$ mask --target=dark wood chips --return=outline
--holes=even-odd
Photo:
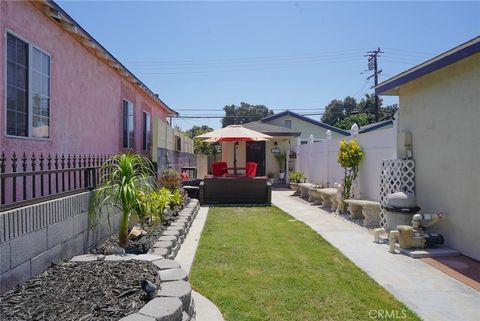
[[[126,261],[114,262],[101,260],[94,262],[65,262],[50,266],[45,272],[26,282],[19,285],[0,298],[0,316],[1,321],[20,320],[88,320],[103,321],[118,320],[127,315],[137,311],[145,305],[146,298],[140,286],[140,281],[145,278],[156,284],[159,290],[160,282],[157,268],[149,262],[137,261]]]

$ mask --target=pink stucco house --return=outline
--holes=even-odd
[[[167,117],[178,115],[159,99],[157,95],[138,79],[53,1],[0,1],[0,26],[2,37],[0,44],[0,84],[1,118],[0,151],[7,153],[75,153],[110,154],[130,149],[149,155],[152,147],[151,131],[153,121],[157,119],[165,121]]]

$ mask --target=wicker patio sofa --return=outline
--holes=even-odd
[[[207,177],[200,184],[199,199],[201,204],[260,204],[271,205],[271,184],[266,177],[215,177],[211,178]]]

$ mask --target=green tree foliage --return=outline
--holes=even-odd
[[[266,106],[262,105],[252,105],[241,101],[240,106],[234,105],[228,105],[223,108],[225,112],[225,116],[222,120],[222,127],[225,127],[229,125],[239,124],[243,124],[259,120],[266,117],[274,114],[272,110],[269,110]]]
[[[368,115],[364,113],[359,113],[361,114],[353,114],[335,123],[335,126],[341,129],[348,130],[350,130],[353,124],[355,123],[359,126],[367,125],[369,123],[369,119]]]
[[[323,115],[321,119],[322,122],[328,124],[333,124],[337,122],[338,120],[343,119],[345,115],[344,114],[343,102],[340,100],[332,100],[326,107]]]
[[[348,96],[343,100],[332,100],[326,107],[323,115],[321,119],[322,122],[347,130],[350,129],[354,122],[360,126],[369,124],[375,122],[375,96],[372,94],[367,94],[358,102],[352,97]],[[393,116],[398,109],[398,105],[396,104],[390,105],[383,107],[383,100],[379,97],[379,121],[388,120],[393,118]]]
[[[201,125],[203,126],[194,126],[190,129],[184,132],[187,136],[193,139],[194,149],[194,153],[197,154],[202,154],[207,155],[216,153],[213,144],[204,141],[198,138],[196,138],[196,136],[209,132],[213,131],[213,129],[206,125]]]

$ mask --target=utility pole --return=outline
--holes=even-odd
[[[368,71],[373,70],[373,74],[367,78],[367,80],[372,78],[373,76],[374,78],[374,87],[378,85],[378,75],[383,71],[378,69],[378,63],[377,59],[380,53],[384,53],[379,49],[381,48],[377,48],[377,50],[372,51],[368,51],[366,57],[368,57]],[[374,99],[375,97],[375,121],[378,122],[379,120],[379,100],[377,95],[375,94]]]

